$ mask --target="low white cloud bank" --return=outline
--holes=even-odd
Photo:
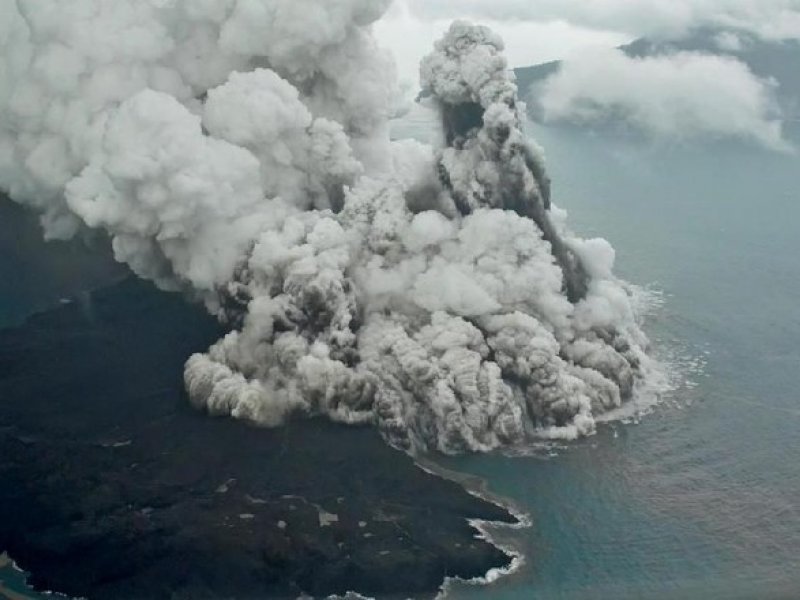
[[[460,18],[471,18],[478,19],[500,35],[504,42],[504,52],[511,67],[522,67],[557,60],[588,48],[599,47],[615,47],[631,41],[632,36],[622,33],[597,29],[572,24],[564,20],[549,21],[496,19],[489,15],[471,15],[467,10],[456,7],[435,17],[413,11],[403,0],[395,0],[387,14],[374,25],[375,33],[380,42],[394,54],[402,84],[415,96],[419,88],[419,63],[436,41],[448,30],[453,19]]]
[[[774,150],[787,151],[791,148],[783,138],[780,112],[774,97],[776,83],[756,77],[745,64],[733,58],[694,53],[679,53],[675,55],[633,59],[615,48],[578,56],[565,62],[558,72],[531,92],[541,116],[546,122],[603,123],[611,120],[622,121],[650,135],[680,140],[696,138],[738,138],[752,141]]]
[[[490,19],[500,21],[563,21],[593,28],[622,31],[636,35],[676,35],[694,26],[717,25],[743,29],[770,39],[800,38],[800,2],[793,0],[594,0],[495,0],[403,0],[412,12],[422,18],[446,18],[455,15],[468,15],[472,18]]]

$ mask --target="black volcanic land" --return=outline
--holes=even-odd
[[[476,535],[467,518],[514,521],[504,510],[470,495],[458,485],[423,472],[405,455],[387,446],[373,429],[338,426],[317,420],[297,420],[282,429],[265,430],[227,419],[214,419],[190,409],[181,382],[183,362],[193,352],[203,350],[221,334],[218,325],[200,307],[188,305],[182,297],[157,291],[150,285],[130,278],[28,319],[23,325],[0,332],[0,546],[30,573],[33,586],[91,599],[295,598],[302,593],[320,596],[352,590],[380,597],[433,596],[445,576],[473,577],[508,563],[508,557]],[[0,303],[15,283],[11,278],[2,278]]]

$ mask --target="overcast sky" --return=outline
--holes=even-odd
[[[540,86],[535,101],[529,90],[519,90],[526,100],[538,103],[544,121],[602,122],[610,115],[616,115],[650,136],[675,140],[703,137],[732,137],[746,139],[776,151],[790,149],[782,134],[782,114],[776,103],[777,82],[761,79],[735,58],[693,54],[633,60],[613,48],[641,36],[674,38],[696,26],[719,25],[742,30],[766,39],[800,39],[800,0],[394,0],[393,7],[375,28],[383,44],[394,52],[407,97],[412,97],[418,86],[418,66],[420,58],[425,55],[454,19],[462,18],[488,25],[503,36],[510,67],[532,65],[551,60],[565,59],[563,69]],[[717,38],[720,51],[740,44],[738,35],[731,33]]]
[[[454,18],[465,18],[489,25],[504,37],[511,66],[522,66],[567,57],[593,47],[612,47],[642,35],[674,35],[695,25],[712,24],[726,24],[744,28],[764,36],[775,38],[800,37],[800,0],[395,0],[394,6],[376,28],[384,44],[395,53],[402,80],[417,82],[417,63]]]
[[[383,45],[394,52],[401,80],[417,85],[419,60],[432,49],[434,41],[440,38],[454,19],[464,18],[487,25],[502,35],[506,45],[506,54],[512,67],[531,65],[551,60],[557,60],[591,46],[613,47],[631,40],[634,36],[623,32],[583,26],[559,19],[551,20],[540,20],[528,18],[505,18],[499,13],[495,19],[490,12],[483,13],[478,10],[462,10],[445,0],[432,0],[431,4],[439,5],[436,11],[432,7],[421,8],[406,0],[396,0],[387,16],[376,25],[376,32]],[[482,3],[489,6],[490,0]],[[479,2],[464,3],[478,5]]]

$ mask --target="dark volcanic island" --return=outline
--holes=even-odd
[[[294,598],[304,593],[321,596],[353,590],[378,597],[432,596],[447,576],[477,577],[510,561],[501,551],[479,538],[467,519],[514,521],[504,510],[470,495],[454,483],[424,473],[406,455],[387,446],[375,429],[343,427],[319,420],[290,422],[285,428],[266,430],[228,419],[213,419],[189,408],[180,376],[186,357],[219,338],[219,326],[199,307],[188,306],[180,296],[158,292],[149,284],[131,279],[29,319],[23,326],[0,333],[0,547],[32,574],[32,586],[92,599],[143,598]]]

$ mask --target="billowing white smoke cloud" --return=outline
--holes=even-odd
[[[387,125],[393,82],[391,63],[374,43],[368,26],[386,9],[386,0],[314,0],[144,1],[98,0],[5,2],[0,12],[0,187],[18,201],[40,210],[47,235],[64,238],[87,226],[108,232],[118,259],[161,286],[191,292],[232,329],[208,351],[188,359],[184,379],[193,404],[210,412],[277,426],[294,413],[320,414],[343,422],[376,424],[390,441],[411,451],[433,448],[446,452],[489,449],[542,436],[573,437],[593,432],[596,416],[633,398],[650,365],[627,288],[611,274],[614,252],[604,240],[580,241],[566,232],[563,214],[550,207],[549,183],[540,156],[528,145],[520,129],[515,85],[508,79],[501,41],[486,29],[457,22],[423,64],[423,82],[440,106],[447,146],[438,150],[410,141],[389,143]]]
[[[88,205],[79,196],[120,175],[112,207],[106,207],[104,218],[126,223],[125,239],[139,234],[148,241],[154,237],[146,222],[148,216],[183,222],[184,216],[159,214],[161,209],[191,211],[198,222],[209,223],[217,210],[221,217],[250,216],[249,202],[292,187],[298,179],[308,178],[316,200],[325,203],[319,189],[341,175],[354,175],[355,164],[351,157],[325,156],[349,144],[369,164],[387,154],[382,127],[393,84],[391,60],[377,48],[364,27],[381,15],[389,0],[347,0],[330,3],[308,0],[293,2],[250,0],[192,1],[38,0],[3,0],[0,10],[0,45],[3,57],[0,72],[0,184],[16,198],[44,209],[48,236],[69,237],[80,224]],[[199,194],[188,207],[153,197],[175,193]],[[82,186],[65,196],[64,187],[87,167]],[[249,118],[258,123],[256,132],[241,131]],[[254,175],[259,166],[262,161],[263,190]],[[219,113],[224,111],[243,113],[226,121]],[[309,140],[299,140],[308,128],[314,129]],[[198,189],[175,190],[182,184]],[[242,203],[241,211],[229,204]],[[213,165],[214,173],[202,172]]]
[[[560,70],[534,91],[534,98],[545,120],[582,123],[605,122],[612,118],[619,119],[648,134],[675,139],[690,139],[698,136],[731,137],[749,140],[772,149],[784,151],[790,149],[782,134],[781,114],[774,96],[775,83],[757,78],[745,64],[734,58],[687,52],[672,55],[642,58],[630,57],[615,49],[594,51],[565,61]]]

